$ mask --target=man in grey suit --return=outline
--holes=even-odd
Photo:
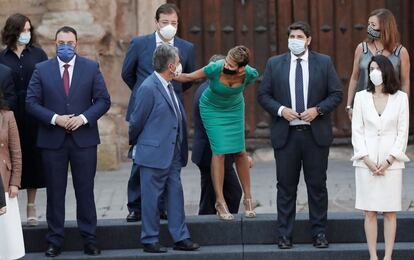
[[[277,204],[278,218],[279,248],[288,249],[292,247],[292,237],[296,208],[296,197],[297,187],[302,166],[308,194],[310,221],[312,225],[312,234],[314,246],[318,248],[328,248],[328,241],[325,234],[327,218],[328,195],[326,185],[326,177],[329,149],[333,139],[330,114],[340,103],[342,99],[341,85],[333,65],[329,56],[307,50],[311,41],[310,26],[304,22],[295,22],[288,27],[288,46],[291,51],[270,58],[267,63],[262,82],[258,91],[258,101],[272,117],[271,138],[276,160],[277,180]]]
[[[139,168],[142,193],[142,217],[141,240],[145,252],[156,253],[164,253],[168,250],[159,244],[159,227],[160,221],[158,203],[161,195],[166,189],[167,199],[168,228],[175,244],[173,249],[189,251],[198,249],[199,245],[191,241],[189,232],[185,223],[185,218],[183,192],[180,177],[181,168],[187,164],[188,154],[187,135],[186,131],[185,112],[182,105],[174,91],[171,82],[173,78],[181,73],[181,66],[177,48],[166,44],[161,44],[155,50],[153,56],[153,66],[155,70],[142,84],[137,91],[135,106],[130,118],[129,132],[130,144],[135,146],[136,154],[140,156],[134,156],[134,162]]]

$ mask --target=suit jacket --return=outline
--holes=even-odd
[[[319,106],[323,114],[316,117],[311,123],[311,130],[316,143],[320,146],[329,146],[333,139],[330,114],[340,103],[342,99],[342,92],[341,85],[334,67],[329,56],[310,51],[309,54],[309,80],[307,102],[307,108]],[[272,145],[276,149],[280,149],[286,144],[289,132],[289,122],[282,117],[278,116],[278,111],[281,105],[291,108],[291,101],[289,79],[291,56],[290,52],[272,57],[268,60],[261,84],[258,90],[258,101],[267,112],[272,115],[271,136]]]
[[[168,95],[161,82],[153,72],[141,85],[137,92],[135,103],[135,107],[131,115],[129,123],[129,141],[131,145],[136,144],[136,153],[140,156],[135,156],[134,161],[137,165],[153,168],[162,169],[168,168],[171,164],[174,154],[177,139],[178,127],[178,121],[175,114],[173,105]],[[180,149],[182,166],[187,165],[188,151],[185,111],[180,101],[179,104],[180,110],[183,118],[181,128],[183,132],[183,136]]]
[[[71,133],[76,144],[80,147],[86,147],[95,146],[100,143],[97,121],[110,107],[111,101],[102,75],[97,62],[85,58],[77,55],[75,62],[70,88],[68,97],[65,94],[57,57],[36,65],[35,69],[28,87],[26,102],[26,110],[40,121],[39,126],[37,142],[38,148],[57,149],[61,147],[67,134],[64,128],[51,124],[51,120],[54,114],[62,115],[69,114],[74,114],[76,115],[83,114],[89,122]]]
[[[15,110],[17,105],[17,97],[15,92],[15,88],[13,80],[12,71],[10,68],[2,64],[0,64],[0,88],[3,94],[4,99],[6,102],[10,110]]]
[[[8,192],[10,185],[20,187],[21,176],[22,172],[22,160],[20,143],[19,134],[13,112],[9,111],[2,110],[0,113],[0,173],[2,180],[3,184],[4,192]]]
[[[136,100],[136,93],[138,88],[147,77],[154,72],[152,61],[153,53],[156,47],[156,40],[155,33],[150,34],[133,38],[131,42],[125,57],[122,70],[122,77],[124,81],[132,91],[126,115],[126,120],[129,121],[130,116],[135,106],[133,102]],[[179,49],[179,53],[180,61],[182,65],[184,74],[194,71],[195,65],[195,57],[193,44],[178,37],[174,37],[174,46]],[[175,92],[183,103],[182,92],[189,88],[190,88],[192,84],[191,82],[182,84],[181,82],[172,81]]]
[[[193,116],[194,130],[191,161],[199,167],[210,167],[211,164],[212,154],[210,143],[203,124],[202,121],[199,107],[200,99],[205,89],[209,88],[209,83],[210,82],[206,81],[198,88],[194,95],[193,104]],[[225,168],[230,170],[233,166],[234,160],[233,155],[225,155]]]
[[[351,159],[354,166],[368,168],[361,158],[368,155],[371,160],[378,164],[384,162],[389,155],[395,156],[396,160],[388,169],[400,169],[405,167],[404,162],[409,160],[405,153],[408,141],[409,123],[409,108],[407,94],[399,90],[394,94],[389,96],[386,107],[380,117],[375,108],[372,95],[369,91],[364,90],[356,93],[354,104],[352,123],[352,142],[354,149],[354,155]]]

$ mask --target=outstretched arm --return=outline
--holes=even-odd
[[[184,83],[185,82],[195,81],[196,80],[206,78],[206,74],[204,72],[203,68],[200,69],[195,71],[191,73],[183,73],[179,75],[180,76],[174,78],[174,80]]]

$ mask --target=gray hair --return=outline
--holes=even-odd
[[[155,71],[159,73],[163,72],[167,69],[169,64],[175,64],[175,60],[178,55],[178,49],[175,47],[165,43],[161,43],[155,50],[153,54],[152,63]]]

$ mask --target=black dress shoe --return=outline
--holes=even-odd
[[[168,248],[164,247],[157,242],[158,243],[147,244],[143,244],[143,248],[144,252],[153,253],[166,253]]]
[[[131,211],[126,218],[126,221],[129,222],[136,222],[141,221],[141,216],[138,212],[132,211]]]
[[[94,244],[89,243],[84,246],[84,252],[85,254],[94,256],[99,255],[101,254],[101,250]]]
[[[325,234],[324,233],[320,233],[313,238],[314,241],[313,246],[317,248],[328,248],[329,246],[329,244]]]
[[[193,251],[199,249],[200,246],[196,243],[195,243],[189,239],[186,239],[179,241],[175,243],[173,249],[176,250],[189,251]]]
[[[286,236],[281,236],[280,238],[279,236],[278,245],[279,249],[288,249],[292,248],[292,242],[291,238],[290,238]]]
[[[56,257],[61,254],[61,248],[52,244],[49,244],[47,250],[45,252],[45,256],[50,257]]]
[[[164,220],[168,220],[168,217],[166,212],[165,211],[161,211],[160,214],[160,219]]]

